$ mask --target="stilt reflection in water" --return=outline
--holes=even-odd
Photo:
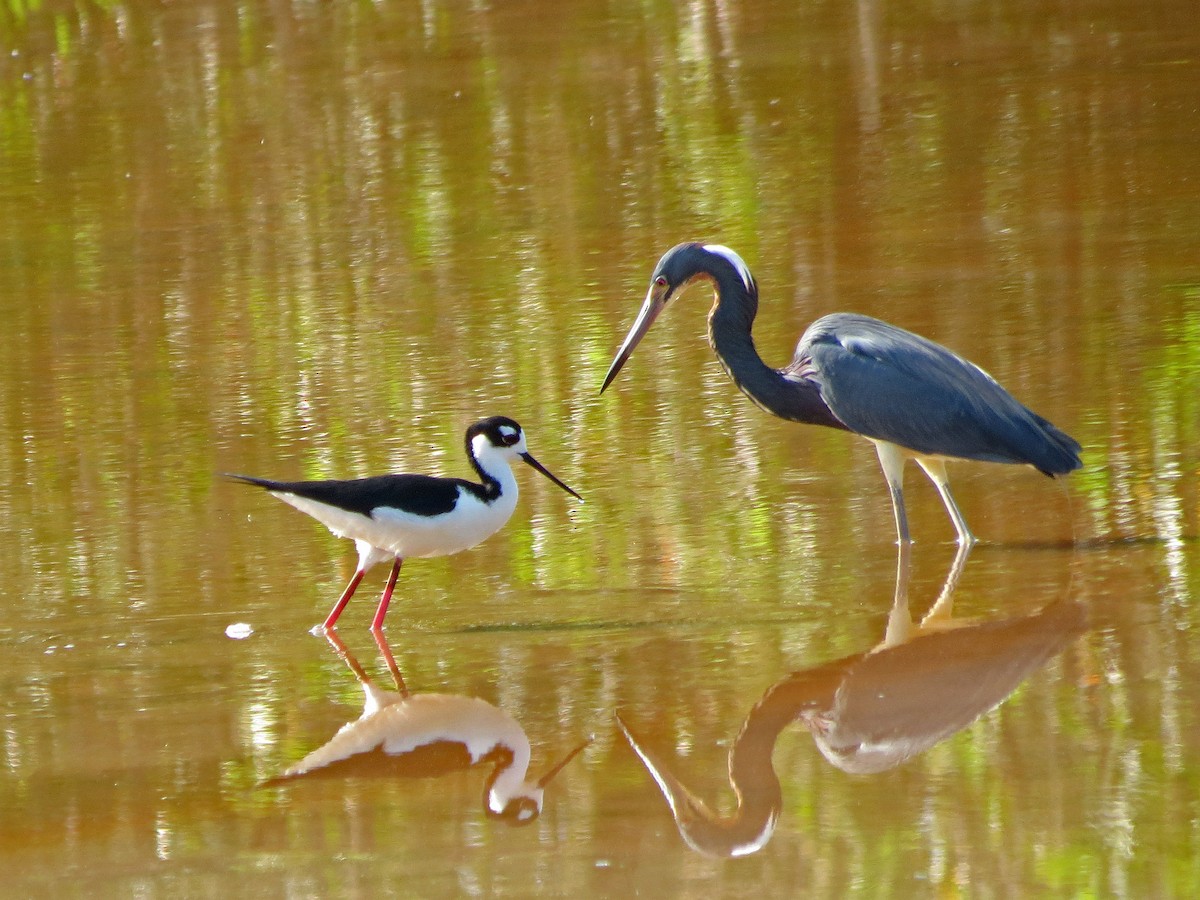
[[[729,753],[729,781],[737,800],[736,811],[725,817],[716,814],[672,773],[668,761],[650,749],[619,714],[616,719],[629,742],[665,796],[683,840],[697,852],[718,857],[743,856],[760,850],[771,839],[782,804],[782,788],[771,759],[776,741],[783,729],[795,721],[809,728],[822,755],[836,767],[852,774],[878,773],[894,767],[946,739],[1004,701],[1024,679],[1051,660],[1087,628],[1085,607],[1073,601],[1059,601],[1032,615],[990,622],[953,621],[952,595],[967,555],[961,547],[937,600],[920,623],[913,623],[908,611],[908,550],[901,544],[895,595],[884,640],[872,650],[789,675],[770,687],[750,711]]]
[[[478,697],[436,693],[409,693],[384,635],[374,631],[376,642],[392,674],[396,691],[384,690],[375,685],[334,631],[325,634],[334,651],[348,664],[365,691],[363,715],[343,726],[331,740],[266,783],[270,787],[304,778],[337,777],[427,778],[440,776],[482,764],[494,767],[485,784],[483,804],[486,815],[513,825],[529,824],[541,814],[546,786],[591,740],[584,740],[537,781],[526,780],[532,753],[527,735],[513,716]]]

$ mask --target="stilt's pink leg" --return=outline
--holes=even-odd
[[[334,607],[329,614],[322,627],[327,630],[334,628],[338,618],[356,590],[366,571],[361,568],[357,570]]]
[[[405,697],[410,696],[407,688],[386,638],[381,630],[375,630],[373,633],[377,646],[382,654],[393,678],[397,691]]]
[[[382,596],[370,630],[377,632],[382,630],[384,620],[392,595],[402,563],[402,558],[396,557],[393,568]]]

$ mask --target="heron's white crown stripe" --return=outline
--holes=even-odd
[[[704,245],[704,249],[725,258],[736,268],[748,292],[753,290],[753,278],[747,264],[737,253],[727,246],[716,244]]]

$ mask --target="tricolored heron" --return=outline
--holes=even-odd
[[[500,529],[512,517],[519,490],[509,462],[517,457],[580,500],[579,495],[546,469],[528,452],[524,433],[517,421],[497,415],[472,424],[465,433],[466,455],[482,481],[411,474],[393,474],[359,479],[286,482],[233,474],[226,477],[265,488],[268,492],[326,525],[336,536],[354,539],[359,557],[354,575],[323,624],[324,629],[332,629],[366,571],[379,562],[394,558],[394,564],[371,627],[375,631],[381,630],[403,559],[451,555],[477,545]]]
[[[935,485],[954,524],[960,544],[970,546],[976,541],[951,494],[945,468],[947,458],[1030,465],[1051,477],[1080,468],[1080,444],[1055,426],[1018,402],[984,370],[934,342],[874,318],[839,312],[818,318],[802,335],[791,363],[777,370],[765,364],[755,349],[751,331],[758,306],[758,286],[740,255],[725,246],[691,242],[672,247],[657,263],[643,307],[608,370],[600,392],[611,383],[664,308],[696,280],[708,280],[714,285],[715,301],[708,318],[709,340],[723,366],[736,385],[761,408],[783,419],[847,430],[872,440],[890,489],[899,541],[911,542],[901,486],[905,462],[913,457]]]

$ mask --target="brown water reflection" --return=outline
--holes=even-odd
[[[373,635],[392,676],[396,691],[380,690],[334,631],[326,631],[326,639],[355,675],[366,696],[361,717],[342,726],[332,739],[265,783],[271,787],[301,779],[361,777],[390,778],[430,778],[481,765],[493,767],[484,789],[483,809],[488,816],[512,825],[529,825],[541,814],[545,787],[589,742],[581,743],[535,782],[526,779],[531,756],[528,736],[510,715],[477,697],[432,693],[413,694],[408,690],[385,637],[376,629]]]
[[[664,794],[683,840],[695,851],[716,857],[742,857],[762,850],[774,833],[783,803],[783,790],[771,758],[782,730],[797,722],[808,728],[825,760],[849,774],[870,775],[894,768],[957,732],[1008,698],[1025,678],[1052,659],[1086,629],[1086,613],[1082,604],[1062,600],[1033,615],[979,623],[953,619],[953,592],[968,554],[960,548],[936,602],[917,624],[908,612],[909,550],[906,544],[899,553],[896,590],[883,641],[871,650],[791,674],[770,686],[748,714],[729,750],[728,775],[738,806],[727,817],[717,814],[673,773],[673,766],[648,747],[619,714],[621,730]]]
[[[1197,536],[1200,532],[1200,207],[1195,196],[1200,66],[1193,0],[929,5],[650,0],[644,3],[430,0],[423,2],[0,2],[0,853],[10,894],[271,895],[375,894],[669,896],[917,895],[1186,896],[1200,880],[1200,665]],[[765,360],[785,360],[804,324],[837,309],[876,315],[956,348],[1083,443],[1085,468],[1057,487],[1031,472],[964,465],[953,472],[956,499],[982,539],[954,591],[957,611],[985,622],[1032,615],[1058,601],[1083,603],[1094,627],[994,711],[899,767],[863,779],[829,766],[798,728],[782,733],[772,758],[787,792],[771,844],[736,862],[690,852],[612,717],[617,709],[690,779],[726,766],[730,747],[717,741],[780,676],[860,653],[885,632],[894,584],[894,533],[872,450],[845,435],[773,421],[736,395],[688,315],[662,322],[652,369],[602,400],[595,394],[657,254],[688,236],[735,246],[766,286],[756,339]],[[396,591],[389,641],[411,683],[486,701],[521,723],[535,760],[556,760],[585,734],[596,741],[555,780],[541,816],[527,829],[497,828],[478,814],[480,771],[417,780],[332,779],[275,791],[256,789],[334,734],[362,693],[308,626],[349,577],[341,542],[213,478],[230,469],[320,478],[409,470],[462,476],[461,430],[492,409],[513,414],[587,505],[533,483],[506,529],[469,553],[412,567]],[[913,597],[936,596],[952,555],[950,527],[927,485],[912,485]],[[344,641],[361,653],[367,632],[345,623]]]

